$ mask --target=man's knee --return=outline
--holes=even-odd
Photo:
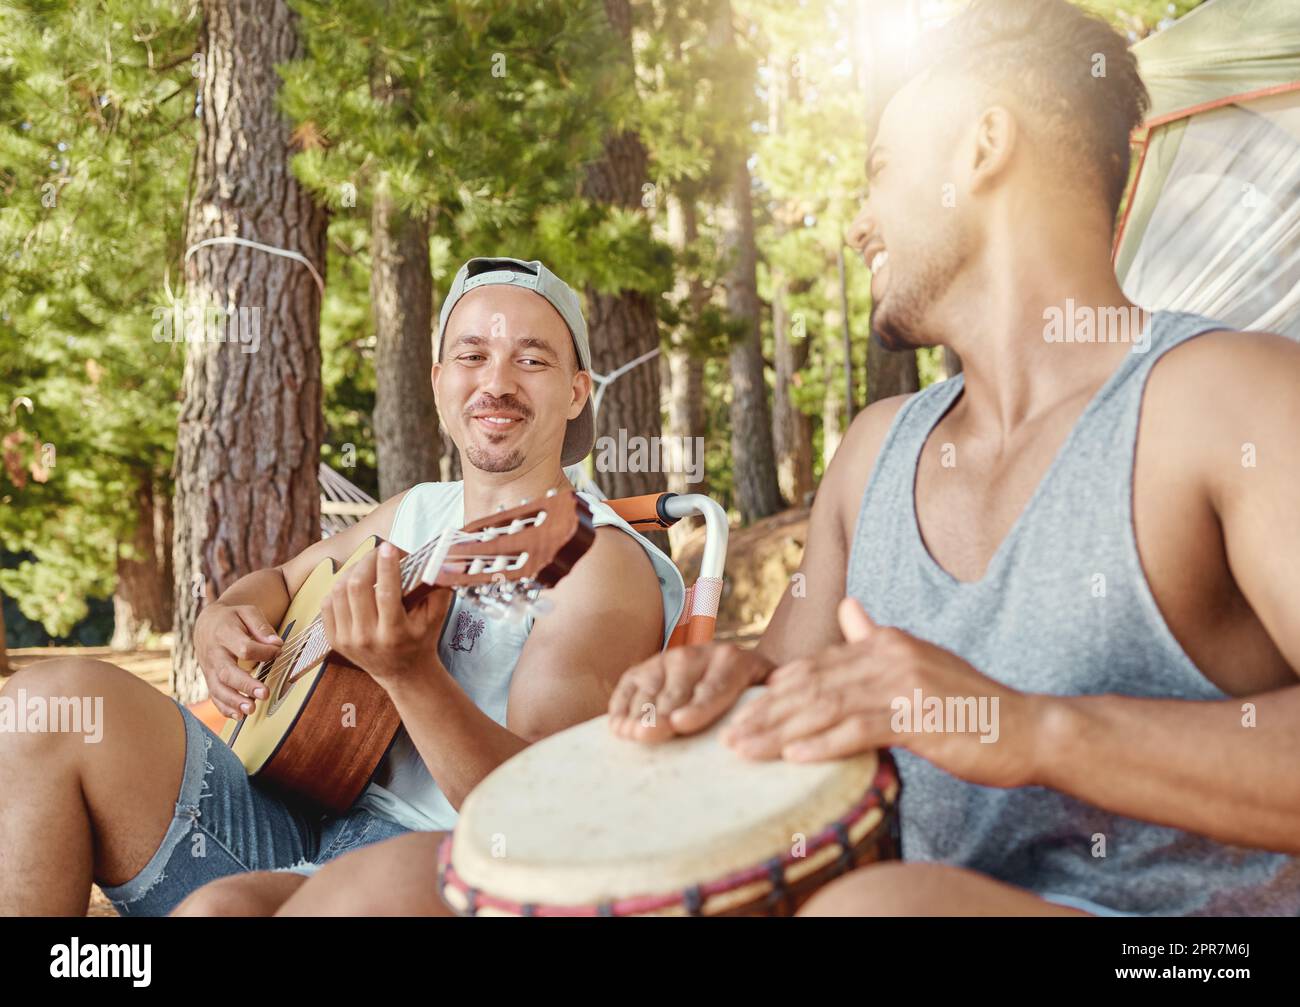
[[[101,686],[107,679],[111,686],[112,672],[121,675],[130,674],[103,662],[81,658],[46,660],[29,665],[14,673],[5,683],[0,695],[11,704],[13,718],[29,720],[35,716],[39,706],[42,727],[0,731],[0,758],[45,757],[52,747],[64,744],[73,732],[53,729],[49,720],[70,702],[80,703],[85,698],[103,694]]]
[[[327,862],[311,877],[310,882],[284,908],[284,915],[344,915],[367,916],[402,915],[441,915],[447,912],[436,892],[436,853],[442,833],[414,832],[378,843]]]
[[[288,872],[257,872],[246,874],[237,874],[210,882],[189,895],[172,911],[171,915],[197,917],[234,916],[252,917],[272,915],[307,878]]]
[[[90,698],[129,693],[141,688],[156,691],[131,673],[107,662],[86,658],[71,657],[49,659],[33,663],[19,670],[7,679],[1,692],[17,704],[20,693],[27,699]]]
[[[914,915],[932,910],[943,898],[943,894],[971,874],[962,868],[936,863],[910,863],[899,861],[887,861],[856,870],[821,889],[799,911],[800,916],[883,916]]]
[[[83,658],[58,658],[35,663],[16,672],[5,684],[1,696],[11,704],[14,717],[25,718],[32,725],[21,731],[0,731],[0,757],[9,759],[36,758],[48,761],[56,751],[81,754],[87,741],[108,740],[107,721],[130,728],[112,732],[114,737],[133,738],[176,716],[174,703],[151,685],[131,673],[106,662]]]

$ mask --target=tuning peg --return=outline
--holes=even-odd
[[[549,497],[553,497],[557,495],[558,491],[554,488],[547,489],[546,496]]]

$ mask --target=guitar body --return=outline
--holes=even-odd
[[[257,781],[304,799],[336,815],[346,811],[360,795],[395,737],[401,719],[386,692],[366,673],[332,655],[291,683],[285,675],[267,682],[269,697],[255,704],[253,713],[242,721],[228,721],[221,736]],[[363,543],[341,567],[327,560],[316,567],[294,597],[278,630],[288,648],[319,614],[322,601],[341,574],[380,544],[374,536]]]

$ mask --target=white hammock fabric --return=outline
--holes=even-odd
[[[1127,296],[1146,307],[1190,311],[1218,319],[1234,328],[1270,331],[1300,339],[1300,96],[1299,92],[1259,99],[1242,106],[1231,105],[1192,117],[1123,285]]]
[[[379,502],[371,497],[329,466],[322,462],[318,469],[318,481],[321,499],[321,538],[325,539],[353,525],[377,506]]]

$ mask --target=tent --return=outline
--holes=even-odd
[[[1134,138],[1137,165],[1116,239],[1116,271],[1127,297],[1146,307],[1191,311],[1221,320],[1235,328],[1274,331],[1300,340],[1300,4],[1295,0],[1210,0],[1164,30],[1132,46],[1153,102],[1147,122]]]

